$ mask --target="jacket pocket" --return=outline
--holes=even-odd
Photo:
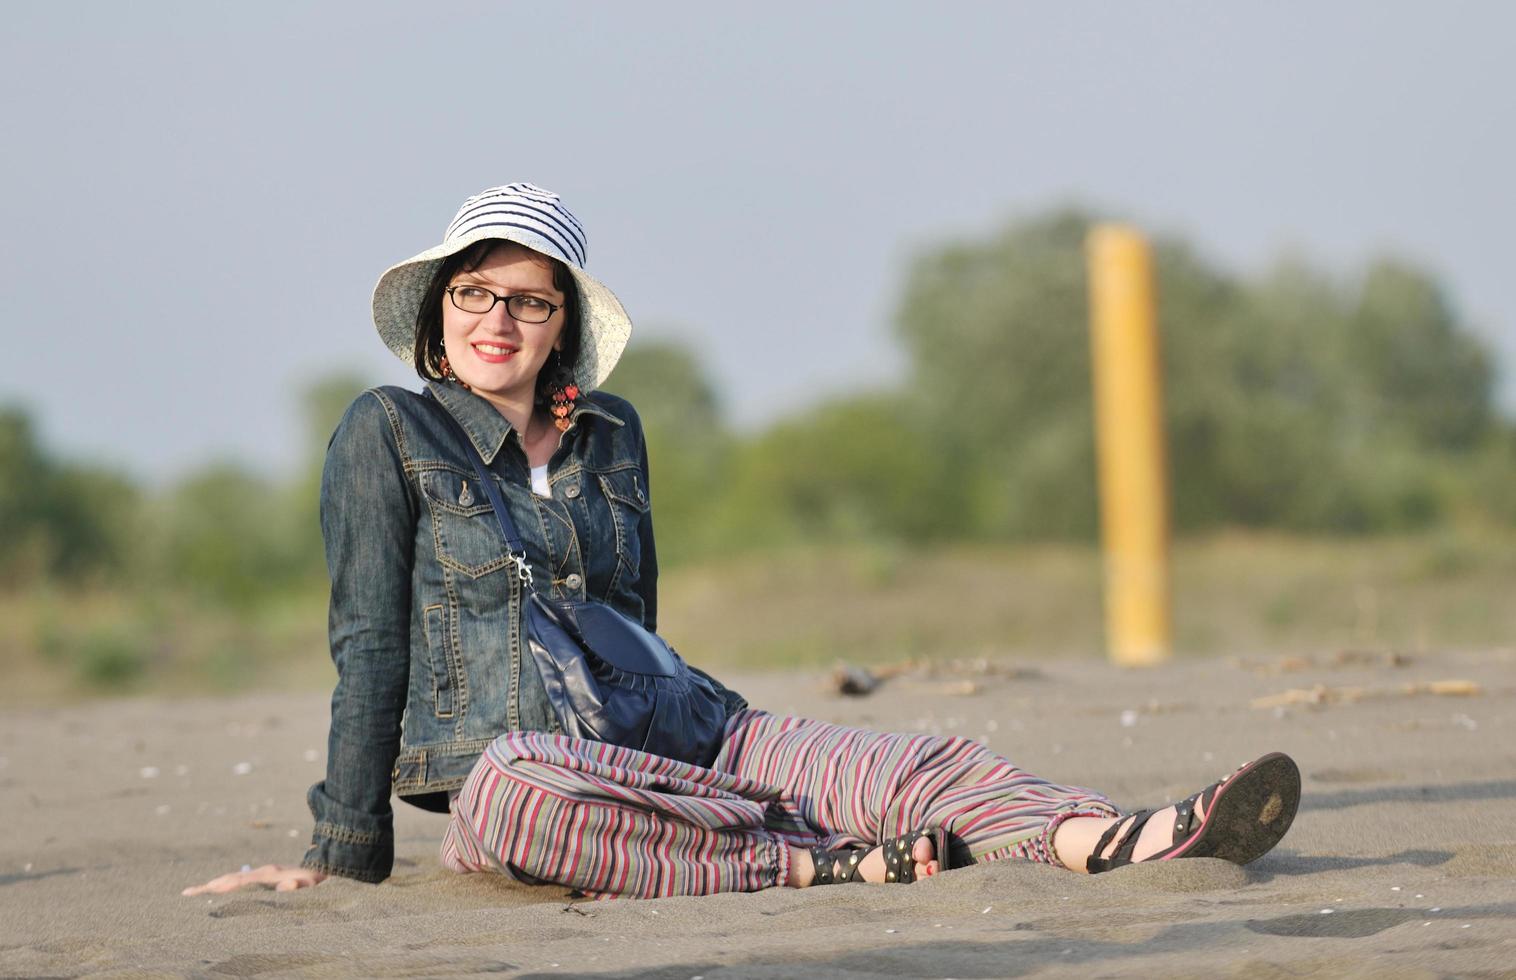
[[[504,567],[509,561],[496,516],[475,475],[450,468],[434,468],[419,473],[419,481],[430,512],[436,556],[440,563],[473,579]]]
[[[650,504],[639,468],[628,468],[597,474],[598,480],[608,503],[615,530],[617,557],[632,571],[640,567],[640,540],[638,536],[639,525]]]
[[[431,605],[424,610],[425,626],[433,684],[433,702],[436,717],[452,717],[455,710],[454,658],[448,639],[445,607],[441,605]]]

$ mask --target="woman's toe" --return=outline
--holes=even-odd
[[[921,837],[913,845],[912,856],[916,864],[918,877],[934,875],[940,870],[940,866],[933,841],[928,837]]]

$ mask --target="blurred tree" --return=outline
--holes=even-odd
[[[735,543],[778,543],[846,538],[923,540],[948,537],[961,530],[966,490],[935,434],[924,431],[909,410],[911,402],[892,392],[838,399],[775,425],[741,447],[721,519],[724,533]]]
[[[605,389],[630,401],[642,420],[648,447],[651,491],[660,563],[667,565],[710,551],[719,546],[713,516],[724,494],[729,491],[733,439],[723,423],[719,398],[693,350],[677,341],[665,338],[637,343],[623,355]]]
[[[51,531],[43,522],[42,485],[46,480],[49,467],[37,446],[29,417],[19,408],[0,409],[0,572],[6,584],[15,585],[46,575],[52,570],[56,547]]]
[[[635,343],[623,354],[605,389],[630,401],[637,410],[645,428],[696,445],[717,441],[724,437],[720,403],[713,384],[707,377],[694,351],[682,342],[666,337]]]
[[[1467,470],[1453,476],[1468,489],[1459,502],[1466,505],[1459,516],[1482,523],[1502,523],[1516,527],[1516,476],[1516,426],[1503,424],[1495,427],[1481,444]]]
[[[305,550],[302,546],[304,523],[275,485],[238,465],[214,464],[188,476],[156,503],[156,547],[163,577],[179,587],[234,608],[248,608],[303,581]]]
[[[1356,296],[1290,256],[1257,282],[1238,281],[1207,266],[1184,243],[1160,239],[1155,247],[1174,520],[1181,531],[1228,524],[1358,532],[1423,526],[1444,513],[1450,486],[1434,453],[1472,453],[1491,431],[1493,378],[1489,353],[1454,316],[1430,275],[1400,262],[1377,261]],[[984,243],[954,243],[920,257],[908,274],[895,325],[908,351],[908,395],[964,480],[967,524],[975,534],[1004,537],[1089,536],[1096,525],[1083,244],[1092,219],[1079,211],[1065,210],[1015,225]]]
[[[1361,395],[1368,403],[1361,411],[1386,426],[1405,433],[1426,449],[1460,452],[1472,449],[1487,432],[1493,419],[1493,371],[1490,354],[1456,319],[1441,290],[1429,274],[1398,260],[1382,259],[1372,264],[1363,280],[1361,292],[1349,319],[1345,351],[1363,382]]]
[[[358,396],[370,386],[362,377],[350,373],[340,372],[319,377],[305,384],[299,391],[299,403],[305,436],[304,454],[308,463],[313,461],[318,469],[338,423],[347,409]]]
[[[0,409],[0,581],[13,586],[66,576],[78,583],[99,581],[123,573],[133,561],[140,493],[125,476],[102,467],[65,466],[49,457],[38,444],[29,416],[18,408]]]
[[[320,523],[320,486],[326,451],[337,425],[348,407],[370,385],[359,376],[347,373],[335,373],[317,378],[304,386],[299,393],[299,403],[305,438],[296,478],[287,486],[279,489],[290,516],[292,574],[316,588],[328,581]]]
[[[1037,538],[1092,534],[1095,524],[1094,497],[1086,489],[1093,481],[1087,306],[1082,245],[1091,219],[1078,211],[1066,210],[1011,227],[984,244],[953,244],[920,257],[908,272],[895,323],[912,371],[907,383],[911,408],[946,455],[948,471],[962,481],[966,529],[980,535]]]
[[[72,577],[81,576],[102,581],[111,580],[140,567],[137,554],[142,528],[143,497],[139,488],[125,475],[102,467],[63,465],[55,468],[48,483],[47,499],[42,510],[43,520],[51,527],[58,543],[55,573]]]

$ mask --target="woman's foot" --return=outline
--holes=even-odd
[[[1300,800],[1300,773],[1292,759],[1280,753],[1270,753],[1240,768],[1233,774],[1173,806],[1154,811],[1140,811],[1121,818],[1074,818],[1064,821],[1054,838],[1054,851],[1062,862],[1071,869],[1096,873],[1147,860],[1167,860],[1180,857],[1213,856],[1245,865],[1271,850],[1289,829]]]
[[[792,887],[802,888],[817,884],[853,881],[882,884],[900,881],[907,882],[935,875],[942,870],[933,833],[923,833],[893,839],[875,847],[826,851],[819,848],[811,850],[790,846],[789,877],[786,884]],[[908,841],[908,850],[899,848]],[[825,855],[818,864],[817,855]]]
[[[1109,859],[1122,836],[1128,832],[1136,814],[1120,817],[1075,817],[1064,820],[1054,834],[1053,847],[1056,856],[1065,867],[1081,873],[1087,873],[1087,862],[1091,855]],[[1173,806],[1154,814],[1142,828],[1133,852],[1133,863],[1145,860],[1171,844],[1171,838],[1166,835],[1163,828],[1172,826],[1176,814]],[[1112,827],[1118,828],[1115,837],[1097,852],[1097,848],[1105,833]]]
[[[1138,863],[1149,859],[1173,845],[1173,829],[1178,813],[1175,805],[1153,812],[1141,828],[1131,854],[1131,863]],[[1120,843],[1130,831],[1131,825],[1139,816],[1140,811],[1115,820],[1116,830],[1107,844],[1094,855],[1106,860],[1111,860]],[[1203,820],[1203,807],[1198,801],[1195,808],[1196,817]]]

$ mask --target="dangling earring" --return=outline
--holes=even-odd
[[[571,425],[569,417],[580,392],[574,381],[572,373],[562,362],[561,354],[555,349],[553,353],[554,363],[552,369],[553,373],[545,388],[550,400],[549,410],[554,417],[554,425],[561,432],[566,431]]]
[[[456,376],[445,354],[440,356],[439,365],[440,370],[443,380],[457,383],[468,391],[472,391],[471,387]]]

